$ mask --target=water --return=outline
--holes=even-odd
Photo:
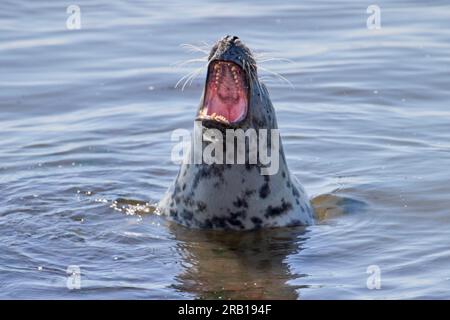
[[[0,298],[103,298],[187,298],[387,299],[450,298],[450,210],[450,128],[449,94],[450,58],[450,5],[444,1],[376,1],[381,8],[381,30],[367,30],[367,2],[340,1],[238,2],[134,1],[75,1],[81,8],[81,30],[66,30],[68,1],[18,1],[1,1],[0,12]],[[262,65],[285,76],[295,88],[270,77],[267,84],[276,109],[290,169],[302,182],[324,218],[316,226],[245,233],[226,233],[191,231],[167,223],[150,212],[177,173],[178,167],[170,159],[172,129],[191,128],[204,81],[204,73],[182,92],[173,85],[195,66],[173,67],[173,63],[202,56],[181,50],[180,43],[211,43],[226,34],[236,34],[254,50],[293,61],[269,62]],[[367,289],[367,268],[373,264],[381,269],[381,290]],[[69,290],[67,269],[71,264],[81,268],[81,289]]]

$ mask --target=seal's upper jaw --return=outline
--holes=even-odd
[[[246,65],[255,65],[250,50],[235,36],[226,36],[217,42],[212,49],[209,58],[209,63],[204,95],[203,103],[200,107],[198,118],[208,125],[227,127],[239,126],[246,118],[248,113],[250,94],[250,75],[246,74],[247,70]]]
[[[243,121],[247,115],[249,103],[249,87],[247,77],[243,69],[237,64],[233,62],[217,60],[210,63],[206,82],[205,94],[203,102],[203,106],[201,106],[198,118],[202,120],[208,120],[221,123],[225,125],[236,125]]]

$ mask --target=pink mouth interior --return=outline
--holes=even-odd
[[[247,112],[248,102],[248,84],[244,73],[241,67],[231,62],[221,61],[215,61],[210,64],[203,109],[201,112],[203,116],[208,116],[213,119],[219,115],[218,119],[225,119],[230,123],[235,123],[245,118]]]

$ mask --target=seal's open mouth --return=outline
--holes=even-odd
[[[248,108],[248,94],[249,90],[247,78],[242,68],[233,62],[217,60],[210,63],[207,77],[206,90],[203,107],[200,111],[199,119],[210,120],[227,124],[235,124],[245,119]]]

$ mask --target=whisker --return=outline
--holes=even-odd
[[[204,68],[205,67],[203,67],[196,69],[191,75],[191,76],[187,78],[182,88],[182,91],[184,91],[184,89],[188,83],[189,81],[189,86],[191,85],[193,81],[200,73]]]
[[[260,81],[267,82],[267,83],[270,82],[274,82],[273,79],[273,77],[271,76],[261,76],[259,79]]]
[[[257,59],[258,63],[263,63],[271,61],[278,61],[292,63],[292,64],[295,63],[294,61],[286,58],[280,58],[270,57],[272,58],[267,58],[262,60],[258,60]]]
[[[177,67],[181,67],[189,64],[198,63],[204,64],[200,67],[191,71],[187,74],[183,76],[179,79],[175,85],[175,88],[177,88],[181,85],[182,92],[189,84],[189,87],[202,71],[209,63],[208,59],[209,53],[208,47],[209,47],[208,43],[202,41],[203,46],[199,46],[185,43],[179,46],[191,52],[200,52],[205,54],[205,56],[198,58],[189,59],[185,61],[180,61],[171,65]]]
[[[187,49],[188,51],[195,52],[201,52],[207,54],[209,54],[209,52],[205,49],[198,46],[196,46],[192,44],[181,44],[180,46],[183,48]]]
[[[202,58],[188,59],[190,60],[176,62],[172,64],[173,66],[178,67],[184,66],[184,65],[197,62],[206,62],[208,57],[206,56]]]
[[[252,83],[256,83],[256,88],[258,91],[260,99],[261,102],[262,100],[262,92],[259,81],[256,78],[256,76],[251,67],[249,62],[245,60],[243,60],[244,70],[249,76]]]
[[[184,80],[183,89],[184,89],[186,82],[190,80],[189,79],[197,73],[201,72],[202,67],[199,68],[195,69],[187,74],[180,78],[176,84],[175,87],[176,89]]]
[[[271,53],[266,52],[254,52],[253,55],[255,59],[256,60],[264,58],[271,58],[274,57],[269,54]]]
[[[187,74],[180,78],[175,85],[174,88],[177,88],[178,86],[184,79],[189,77],[193,72],[191,72]]]
[[[182,88],[182,92],[188,84],[189,82],[189,87],[195,79],[209,64],[210,61],[207,61],[207,63],[200,67],[194,70],[183,77],[178,81],[175,87],[176,88],[180,83],[184,81]]]
[[[270,70],[266,68],[259,66],[260,69],[269,73],[284,81],[288,84],[294,89],[294,87],[293,85],[290,81],[280,74],[276,72]]]
[[[203,45],[203,49],[207,50],[207,49],[211,47],[212,45],[211,46],[208,42],[204,41],[201,41],[201,42]]]

